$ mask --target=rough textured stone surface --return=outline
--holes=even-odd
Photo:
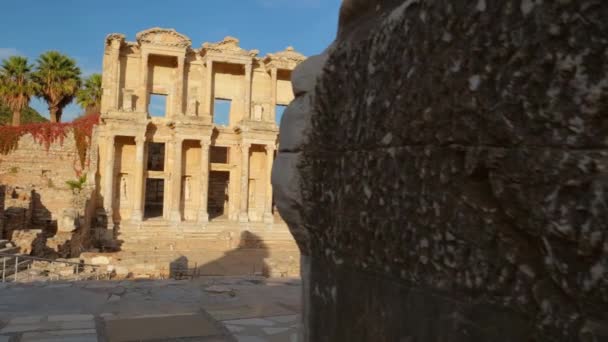
[[[82,250],[90,245],[89,229],[95,207],[91,195],[94,190],[94,184],[90,181],[80,190],[70,190],[65,181],[77,179],[75,163],[77,159],[77,150],[73,134],[69,132],[62,142],[56,142],[50,145],[48,150],[28,134],[21,137],[17,148],[8,154],[0,156],[0,191],[4,198],[0,198],[3,226],[2,236],[7,239],[20,239],[21,252],[42,257],[46,257],[78,255]],[[89,166],[96,168],[96,159]]]
[[[305,301],[308,341],[594,341],[607,340],[608,284],[607,199],[606,190],[607,145],[608,31],[608,3],[597,1],[542,1],[516,0],[494,1],[352,1],[344,1],[340,31],[315,90],[310,131],[299,166],[300,191],[287,206],[300,212],[284,215],[292,229],[310,236],[308,259],[310,266]],[[277,194],[288,184],[275,182]],[[286,162],[286,172],[293,173],[293,165]]]

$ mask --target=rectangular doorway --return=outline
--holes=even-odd
[[[230,172],[226,171],[211,171],[209,177],[208,211],[210,219],[217,219],[228,218],[229,204],[230,199],[229,196],[229,186]]]
[[[144,218],[163,218],[164,202],[164,186],[165,182],[164,179],[155,179],[148,178],[146,181],[145,195]]]

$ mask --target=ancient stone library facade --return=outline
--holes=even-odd
[[[126,221],[138,224],[147,220],[156,220],[176,224],[188,222],[202,228],[213,219],[240,222],[274,222],[272,190],[270,183],[270,173],[277,145],[278,128],[275,119],[277,106],[289,104],[293,97],[289,73],[305,58],[291,48],[259,59],[257,50],[242,50],[237,39],[229,37],[218,43],[205,43],[198,49],[193,49],[189,38],[172,30],[153,28],[137,34],[137,42],[127,42],[122,34],[112,34],[107,37],[103,73],[102,125],[99,130],[99,184],[105,210],[114,223],[119,224]],[[218,125],[214,114],[228,105],[227,122]],[[152,103],[152,99],[160,99],[159,103]]]
[[[209,274],[246,274],[264,272],[274,275],[299,275],[299,252],[287,227],[274,208],[270,175],[277,148],[278,136],[277,113],[293,99],[291,71],[306,58],[291,48],[261,58],[256,50],[242,49],[237,38],[227,37],[218,43],[206,43],[195,49],[188,37],[171,29],[152,28],[138,33],[134,42],[127,41],[123,34],[111,34],[106,37],[103,61],[103,93],[100,122],[93,135],[91,168],[88,172],[92,194],[88,205],[93,206],[90,231],[94,253],[84,246],[82,256],[107,263],[123,275],[128,273],[156,275],[169,272],[168,268],[199,268],[198,272]],[[59,210],[49,215],[60,223],[65,215]],[[3,160],[4,167],[12,164],[10,155]]]

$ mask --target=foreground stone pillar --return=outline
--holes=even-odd
[[[337,40],[324,55],[311,58],[295,69],[292,81],[296,98],[284,114],[273,182],[277,205],[302,250],[304,336],[305,342],[480,341],[608,341],[608,246],[606,239],[608,172],[605,115],[607,111],[608,71],[606,40],[608,1],[418,1],[344,0]]]
[[[274,122],[276,119],[277,93],[277,68],[272,68],[271,71],[271,107],[269,113],[269,117],[265,119],[267,121]]]
[[[209,141],[201,140],[201,149],[200,164],[201,168],[200,175],[200,202],[198,218],[199,223],[206,223],[209,221],[208,208],[209,167],[209,154],[210,146]]]
[[[272,210],[273,197],[271,179],[271,172],[274,159],[275,145],[265,145],[266,155],[266,170],[268,178],[267,179],[265,199],[264,222],[267,223],[274,223],[274,216]]]
[[[136,147],[136,152],[134,170],[134,176],[133,205],[131,219],[136,222],[141,222],[143,218],[143,208],[144,186],[144,159],[145,139],[144,135],[139,135],[135,137]]]
[[[174,150],[173,155],[173,169],[171,179],[171,211],[170,220],[174,223],[178,223],[182,221],[181,206],[182,175],[183,172],[182,167],[182,152],[183,140],[177,137],[172,146]]]
[[[251,120],[251,106],[252,108],[251,102],[252,80],[252,63],[250,62],[244,65],[245,71],[245,107],[244,116],[246,120]]]
[[[115,177],[114,173],[115,157],[115,135],[111,135],[106,138],[106,154],[104,162],[105,164],[105,170],[104,174],[105,178],[103,200],[104,208],[106,213],[107,221],[107,229],[111,231],[114,227],[113,208],[114,200],[113,202],[114,194],[114,183]]]
[[[248,210],[249,190],[249,150],[252,144],[244,143],[240,145],[241,149],[242,156],[241,167],[241,182],[240,201],[240,205],[239,222],[248,222],[249,220]]]

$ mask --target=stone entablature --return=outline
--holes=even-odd
[[[103,71],[103,94],[98,144],[99,162],[99,213],[107,216],[107,228],[112,229],[119,223],[140,224],[147,220],[177,225],[184,222],[196,223],[203,227],[211,220],[276,223],[284,228],[284,224],[274,212],[270,174],[276,151],[278,130],[275,119],[277,105],[287,105],[294,97],[290,82],[291,72],[305,57],[292,49],[259,58],[259,51],[242,49],[237,38],[228,37],[220,42],[203,44],[200,49],[193,49],[190,38],[171,29],[153,28],[137,33],[135,42],[127,42],[123,34],[111,34],[106,37]],[[214,119],[214,102],[219,99],[231,101],[228,125],[217,124]],[[150,115],[150,95],[166,96],[165,116]]]

